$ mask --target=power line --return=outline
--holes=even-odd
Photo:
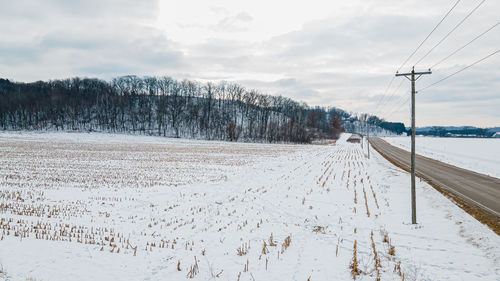
[[[454,4],[442,18],[425,38],[418,46],[407,58],[398,69],[397,71],[398,73],[415,54],[430,37],[434,32],[448,16],[455,8],[460,2],[462,0],[457,0]],[[374,111],[376,112],[385,99],[386,95],[394,80],[395,76],[392,76],[392,78],[390,82],[382,96],[378,101],[376,107]]]
[[[403,95],[401,96],[397,95],[399,96],[395,101],[393,104],[393,106],[386,108],[386,111],[382,114],[381,115],[387,114],[388,112],[387,118],[388,118],[394,114],[392,113],[398,112],[405,103],[408,102],[408,101],[410,97],[406,97],[408,98],[402,103],[401,102],[405,96]],[[396,94],[404,81],[403,79],[402,81],[398,87],[398,89],[392,94],[394,95]],[[393,109],[392,111],[390,110]]]
[[[405,80],[401,80],[401,81],[397,88],[396,88],[385,102],[386,103],[382,103],[380,106],[381,114],[383,111],[383,109],[394,95],[396,94],[401,87],[404,81]]]
[[[393,114],[393,113],[398,111],[404,103],[402,104],[400,104],[400,102],[404,96],[398,96],[400,97],[396,99],[393,105],[393,106],[386,108],[386,110],[381,110],[380,114],[381,116],[387,113],[387,112],[391,112],[390,113],[387,118]],[[404,81],[405,80],[402,80],[395,91],[393,91],[393,92],[385,104],[383,104],[381,109],[383,109],[383,106],[386,106],[391,98],[398,92],[402,85]],[[391,111],[394,107],[398,108],[392,111]],[[409,98],[405,101],[405,103],[407,102]],[[400,105],[399,106],[399,107],[396,106]]]
[[[385,98],[386,94],[387,93],[395,78],[394,75],[391,80],[390,81],[390,82],[386,88],[385,92],[384,93],[378,101],[374,111],[375,112],[377,111],[381,103]]]
[[[387,109],[388,114],[386,114],[386,119],[389,119],[389,117],[393,116],[394,113],[399,111],[401,108],[409,99],[410,98],[405,95],[399,95],[400,90],[398,93],[398,98],[393,105],[393,106]],[[401,102],[406,96],[407,98],[402,104]],[[406,93],[406,89],[403,88],[402,91]]]
[[[397,72],[399,72],[404,66],[415,54],[428,39],[439,26],[458,4],[461,0],[458,0],[444,16],[438,23],[431,31],[427,36],[418,46],[409,56],[398,69]],[[484,3],[485,0],[483,0]]]
[[[446,57],[442,59],[436,63],[430,68],[432,69],[436,68],[435,67],[443,62],[463,49],[481,37],[486,34],[500,24],[500,21],[479,35],[477,36],[466,44],[456,50],[452,53]]]
[[[388,114],[386,118],[388,119],[394,115],[394,113],[399,112],[404,105],[406,105],[410,98],[410,96],[409,96],[402,102],[404,103],[397,103],[397,107]]]
[[[421,58],[413,65],[415,66],[428,56],[431,52],[443,42],[459,27],[479,8],[486,0],[483,0],[472,10],[449,32],[436,44]]]
[[[491,57],[499,52],[500,52],[500,49],[494,52],[467,66],[435,82],[425,87],[418,91],[419,92],[421,92],[442,82],[463,71]]]

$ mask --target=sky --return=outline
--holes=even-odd
[[[141,0],[87,0],[83,1],[51,0],[0,0],[0,77],[25,82],[83,76],[108,80],[119,75],[161,75],[200,81],[233,81],[266,94],[281,95],[305,102],[312,106],[335,106],[351,112],[375,114],[390,121],[398,121],[410,125],[410,82],[403,77],[393,78],[396,71],[458,0],[310,0],[306,1],[264,0],[245,1],[239,0]],[[416,95],[417,126],[448,125],[500,126],[500,52],[486,60]],[[461,0],[449,15],[401,70],[407,73],[414,64],[417,70],[426,70],[500,21],[500,1]],[[417,91],[500,49],[500,26],[496,26],[481,38],[432,69],[433,74],[422,76],[417,82]],[[419,63],[415,64],[471,11],[482,2],[481,6]]]

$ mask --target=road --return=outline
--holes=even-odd
[[[491,214],[500,218],[500,179],[481,174],[468,170],[460,168],[432,159],[416,154],[416,175],[424,179],[430,183],[449,192]],[[409,169],[410,165],[410,152],[391,145],[387,142],[379,138],[374,137],[369,139],[373,147],[396,164],[405,168]]]

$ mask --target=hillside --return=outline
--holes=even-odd
[[[0,130],[46,130],[120,132],[125,133],[196,139],[261,142],[291,142],[308,143],[316,139],[337,138],[345,126],[348,131],[359,131],[363,129],[357,116],[336,108],[312,107],[285,97],[265,95],[253,90],[248,90],[239,85],[223,82],[218,84],[208,83],[204,84],[186,80],[178,81],[168,77],[151,77],[123,76],[114,79],[110,82],[96,79],[78,78],[29,83],[16,83],[0,78]],[[383,122],[375,116],[374,121]]]

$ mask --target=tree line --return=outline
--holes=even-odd
[[[203,83],[187,80],[179,81],[166,76],[156,77],[149,76],[143,77],[131,75],[114,78],[110,81],[78,77],[60,80],[40,81],[29,83],[12,82],[6,79],[0,79],[0,130],[70,130],[116,132],[213,140],[308,143],[316,139],[329,138],[337,138],[343,130],[342,121],[353,117],[343,110],[335,108],[312,107],[285,97],[266,95],[254,90],[249,90],[235,83]]]
[[[418,135],[430,136],[445,137],[473,137],[484,138],[493,137],[495,131],[490,131],[486,128],[468,127],[450,127],[435,126],[428,128],[417,128],[416,133]]]

